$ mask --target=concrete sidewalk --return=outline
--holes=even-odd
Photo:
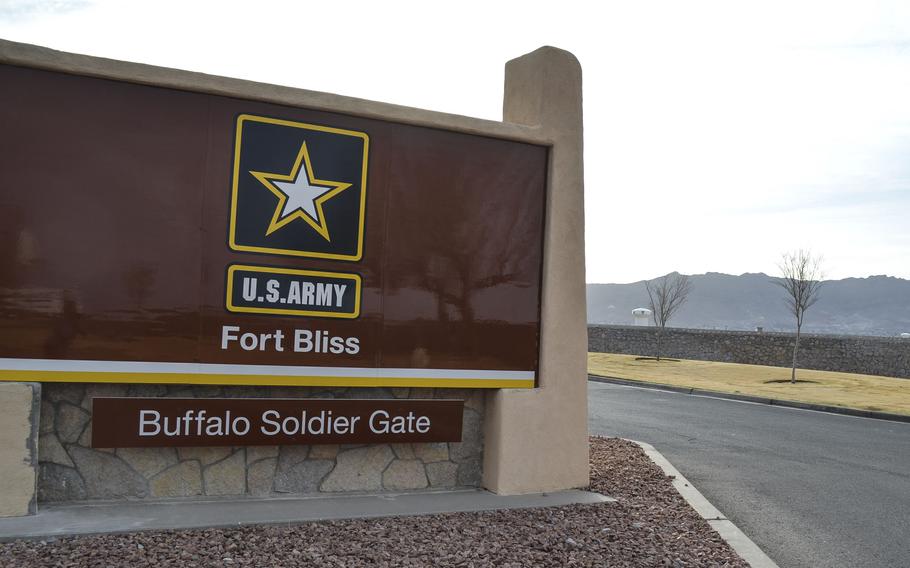
[[[44,539],[64,536],[154,530],[226,527],[262,524],[280,524],[324,520],[479,511],[498,509],[515,509],[610,502],[615,500],[593,492],[575,490],[544,494],[501,496],[482,490],[467,489],[463,490],[398,494],[320,495],[309,497],[254,499],[108,502],[62,505],[42,505],[34,516],[0,519],[0,541],[19,539]]]

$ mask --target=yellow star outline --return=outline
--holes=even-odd
[[[323,204],[330,199],[352,185],[351,183],[320,180],[315,177],[307,148],[306,142],[303,142],[290,173],[286,175],[253,171],[249,172],[278,198],[278,203],[266,232],[267,236],[296,219],[300,218],[307,222],[311,227],[327,241],[331,241],[323,210]],[[271,180],[292,182],[296,180],[301,164],[305,165],[306,174],[311,185],[335,188],[315,199],[315,203],[318,215],[318,220],[314,220],[302,210],[298,208],[292,214],[280,218],[288,196],[273,184]]]

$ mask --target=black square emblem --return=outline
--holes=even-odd
[[[233,170],[229,238],[229,248],[238,251],[355,261],[362,258],[365,216],[369,137],[362,132],[252,115],[240,115],[237,119]]]

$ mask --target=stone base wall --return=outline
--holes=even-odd
[[[668,328],[663,332],[661,356],[700,360],[789,367],[792,361],[792,352],[795,335],[790,333],[733,331]],[[900,338],[829,335],[804,335],[800,339],[798,367],[810,369],[910,378],[910,340]],[[589,325],[588,330],[590,352],[598,352],[653,356],[656,348],[656,327]]]
[[[373,492],[387,491],[394,492],[432,488],[479,487],[482,473],[484,392],[466,389],[382,388],[238,387],[44,383],[42,391],[38,451],[39,459],[38,502],[78,501],[96,499],[183,498],[199,496],[260,496],[362,491]],[[239,447],[91,449],[91,399],[98,396],[173,397],[196,398],[232,397],[259,398],[445,398],[465,400],[463,435],[461,443]]]

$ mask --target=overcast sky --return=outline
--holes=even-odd
[[[588,282],[630,282],[670,272],[775,272],[781,252],[801,247],[823,254],[828,278],[882,274],[910,277],[910,1],[650,2],[470,2],[307,2],[0,0],[0,37],[64,50],[312,89],[497,120],[501,119],[503,62],[545,44],[568,49],[580,59],[584,72]]]

